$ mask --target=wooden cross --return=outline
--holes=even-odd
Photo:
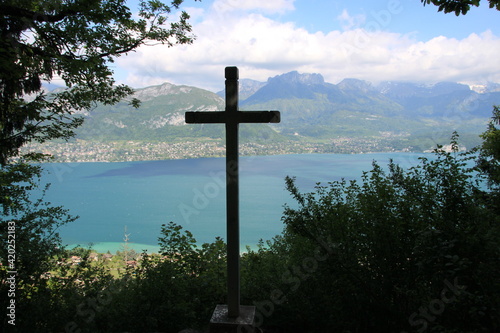
[[[238,111],[238,82],[239,76],[237,67],[225,67],[226,103],[225,111],[193,112],[185,112],[185,119],[186,123],[194,124],[213,123],[224,123],[226,130],[226,198],[227,230],[227,261],[228,283],[228,316],[232,318],[238,317],[240,313],[240,267],[239,222],[239,177],[238,154],[238,127],[240,123],[280,123],[280,115],[279,111],[248,111],[242,112]]]

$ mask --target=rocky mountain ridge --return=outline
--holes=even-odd
[[[479,141],[478,134],[484,131],[488,119],[491,115],[492,106],[500,103],[500,85],[495,83],[473,88],[459,83],[444,82],[428,85],[405,82],[383,82],[377,85],[362,80],[346,78],[337,84],[327,83],[320,73],[304,74],[295,71],[270,78],[265,83],[249,79],[240,79],[240,110],[281,110],[281,124],[241,124],[240,134],[243,143],[263,144],[292,142],[292,144],[317,142],[336,145],[344,143],[352,144],[353,140],[371,142],[388,141],[379,151],[388,149],[421,151],[430,148],[437,143],[444,144],[455,129],[468,141],[466,145],[471,146]],[[121,140],[139,142],[179,142],[211,140],[224,141],[224,125],[186,125],[183,114],[187,111],[215,111],[224,109],[224,91],[216,93],[195,87],[165,83],[137,90],[133,96],[143,101],[139,109],[133,109],[125,101],[113,106],[100,106],[87,115],[83,126],[77,131],[77,138],[90,142],[105,142]]]

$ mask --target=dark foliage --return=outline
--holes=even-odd
[[[471,7],[472,6],[479,6],[481,0],[420,0],[424,5],[433,3],[432,4],[439,7],[438,8],[439,11],[444,11],[444,13],[449,13],[453,12],[456,16],[463,15],[467,14]],[[490,8],[495,8],[496,10],[500,10],[500,1],[496,0],[488,0]]]
[[[167,15],[179,8],[183,1],[173,0],[169,6],[159,1],[141,1],[137,20],[123,0],[62,1],[54,0],[24,1],[5,0],[0,5],[0,164],[4,165],[10,157],[17,155],[20,147],[33,140],[41,142],[57,138],[67,139],[74,134],[73,130],[83,123],[79,113],[90,110],[99,103],[114,104],[134,92],[129,86],[115,85],[109,65],[115,58],[151,41],[172,45],[191,43],[194,37],[189,35],[191,28],[187,21],[190,15],[183,11],[178,20],[166,27]],[[48,95],[42,88],[42,82],[50,82],[57,78],[62,79],[67,89]],[[132,105],[137,106],[138,100],[132,100]]]

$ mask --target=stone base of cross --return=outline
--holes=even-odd
[[[245,316],[248,315],[248,307],[240,307],[240,267],[239,220],[239,172],[238,149],[238,127],[240,123],[280,123],[280,111],[246,111],[242,112],[238,110],[238,82],[239,76],[237,67],[225,67],[226,103],[225,111],[193,112],[185,112],[185,123],[195,124],[214,123],[224,123],[226,130],[226,202],[227,224],[227,239],[228,303],[227,307],[219,305],[214,313],[214,318],[227,318],[234,323],[239,317],[241,320],[242,308],[246,309]],[[226,315],[219,315],[225,311]]]
[[[255,314],[256,310],[255,306],[240,306],[239,317],[229,317],[228,312],[228,305],[217,305],[213,313],[212,317],[210,321],[210,329],[209,333],[253,333],[257,332],[257,330],[254,323],[255,319]]]

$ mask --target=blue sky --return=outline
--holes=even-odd
[[[453,14],[444,14],[432,5],[423,6],[419,0],[353,0],[347,1],[313,0],[206,0],[199,2],[187,0],[183,7],[192,17],[193,32],[197,37],[193,45],[168,48],[164,46],[145,46],[126,56],[118,58],[113,67],[117,81],[137,88],[165,82],[198,86],[214,91],[222,89],[224,82],[224,66],[239,66],[241,77],[264,81],[270,77],[294,70],[305,73],[321,73],[327,82],[338,83],[344,78],[357,78],[375,83],[387,80],[394,80],[433,83],[441,81],[452,81],[478,85],[490,82],[500,82],[500,42],[499,11],[488,8],[486,0],[479,8],[474,7],[467,15],[458,17]],[[131,2],[131,9],[136,6]]]
[[[362,16],[366,19],[360,26],[370,28],[369,21],[373,23],[372,27],[387,31],[405,34],[414,34],[417,39],[424,41],[440,35],[452,38],[465,38],[474,32],[479,33],[489,30],[499,32],[498,25],[492,24],[500,19],[500,12],[488,8],[487,3],[479,7],[474,7],[467,15],[458,17],[452,14],[437,13],[437,7],[430,5],[423,6],[419,0],[381,1],[352,0],[344,1],[308,0],[310,1],[295,1],[295,9],[283,18],[294,22],[311,32],[318,31],[327,32],[333,30],[341,30],[342,26],[337,18],[340,13],[345,10],[353,17]]]

